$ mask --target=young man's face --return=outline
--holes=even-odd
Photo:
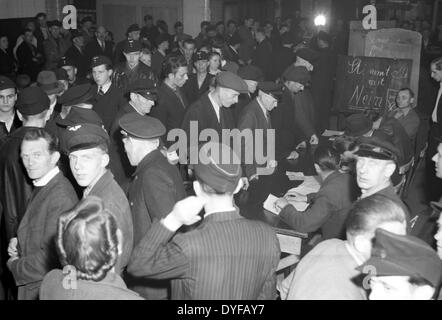
[[[194,44],[184,43],[183,49],[186,60],[190,60],[192,57],[195,51],[195,46]]]
[[[422,290],[420,290],[420,287],[414,285],[409,282],[409,276],[380,276],[370,278],[371,292],[368,299],[373,300],[422,300],[431,299],[426,295],[422,295]]]
[[[391,161],[385,160],[376,159],[365,157],[357,157],[356,167],[357,177],[357,183],[361,190],[366,191],[370,190],[386,183],[390,178],[394,170],[394,165]]]
[[[270,95],[261,91],[260,92],[260,97],[262,102],[265,109],[270,112],[271,111],[276,107],[277,107],[278,102],[277,99]]]
[[[435,64],[432,64],[431,67],[431,76],[434,80],[438,82],[442,82],[442,70],[439,70],[437,69]]]
[[[173,76],[173,82],[177,87],[181,87],[185,84],[188,79],[188,70],[187,66],[185,67],[180,67],[177,71]]]
[[[106,69],[106,65],[101,65],[93,68],[92,72],[93,78],[95,82],[98,86],[101,86],[105,84],[109,81],[110,81],[113,71],[112,70],[108,70]]]
[[[125,56],[128,64],[132,67],[138,65],[140,58],[140,52],[133,52],[129,53],[124,53]]]
[[[411,96],[410,92],[407,90],[402,90],[404,91],[399,91],[396,98],[396,103],[398,108],[402,108],[401,109],[410,107],[413,101],[413,99]]]
[[[207,69],[209,64],[207,60],[199,60],[194,63],[194,64],[198,74],[199,72],[200,74],[208,72],[207,71]]]
[[[109,161],[108,155],[103,151],[98,148],[91,148],[93,149],[80,150],[70,153],[69,156],[70,167],[74,177],[80,187],[87,187],[96,181],[99,175],[101,175],[105,169]]]
[[[7,113],[11,112],[13,109],[17,100],[17,96],[16,91],[13,87],[9,89],[1,90],[0,93],[0,112]]]
[[[34,141],[30,141],[24,140],[21,146],[21,159],[30,179],[33,180],[39,179],[45,176],[50,171],[55,167],[59,157],[58,153],[55,152],[51,154],[49,150],[48,142],[44,138],[40,138]]]

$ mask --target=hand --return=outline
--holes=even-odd
[[[291,152],[290,155],[286,158],[289,160],[295,160],[299,158],[299,153],[296,151]]]
[[[278,164],[279,163],[275,160],[270,160],[267,165],[267,168],[276,168]]]
[[[248,177],[242,177],[241,179],[243,183],[243,185],[242,189],[244,190],[248,190],[248,189],[250,186],[250,184],[247,178]]]
[[[310,144],[313,145],[317,145],[319,144],[319,140],[317,136],[316,135],[315,133],[314,136],[313,134],[310,140]]]
[[[201,220],[199,213],[202,209],[204,205],[204,201],[199,197],[192,196],[182,200],[176,203],[172,211],[169,215],[180,225],[187,225],[189,226]]]
[[[8,269],[11,270],[12,262],[18,259],[18,257],[12,257],[8,259],[7,264]]]
[[[302,149],[306,149],[307,146],[306,141],[302,141],[304,142],[299,143],[295,149],[297,150]]]
[[[15,237],[10,240],[8,248],[8,253],[10,257],[18,257],[18,253],[17,249],[18,239]]]
[[[277,200],[276,200],[274,204],[275,207],[278,211],[283,209],[290,204],[289,203],[285,198],[281,198]]]
[[[299,194],[299,193],[292,191],[284,197],[286,200],[290,201],[303,202],[307,202],[307,196]]]
[[[174,152],[166,152],[166,156],[168,160],[169,163],[173,165],[176,165],[178,163],[179,159],[179,158],[176,151],[172,151]]]

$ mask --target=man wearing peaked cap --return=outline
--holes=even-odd
[[[96,196],[102,199],[105,206],[115,217],[122,234],[123,242],[123,252],[118,258],[115,268],[115,271],[120,275],[128,263],[133,246],[133,226],[129,203],[123,191],[114,179],[113,174],[107,168],[109,161],[109,135],[103,127],[95,124],[87,123],[80,123],[67,128],[65,135],[66,144],[68,152],[70,169],[77,183],[80,187],[85,188],[83,192],[83,198],[89,196]]]
[[[33,188],[32,184],[28,178],[21,161],[20,156],[20,147],[24,137],[29,132],[36,128],[44,128],[49,116],[49,108],[50,102],[48,96],[40,87],[34,86],[22,90],[18,96],[17,104],[17,113],[19,117],[23,122],[23,126],[12,133],[6,140],[3,146],[0,155],[0,189],[5,191],[0,199],[6,224],[6,232],[8,241],[16,235],[18,226],[26,210],[26,204],[27,204]]]
[[[246,82],[234,73],[224,71],[217,74],[215,80],[215,89],[205,94],[197,101],[190,106],[187,111],[183,120],[182,127],[185,131],[188,137],[190,137],[191,127],[197,125],[198,132],[198,136],[203,129],[215,129],[221,138],[223,129],[232,129],[236,128],[235,118],[233,113],[230,109],[234,104],[238,103],[238,98],[241,93],[248,93],[248,88]],[[195,147],[198,145],[198,141],[191,141],[190,146]]]
[[[273,109],[277,107],[279,97],[282,93],[282,86],[273,82],[260,82],[258,85],[258,96],[248,105],[244,109],[238,121],[238,129],[243,132],[243,130],[251,130],[254,136],[256,130],[260,130],[264,131],[262,144],[263,152],[269,157],[276,156],[268,154],[267,147],[271,134],[272,124],[270,114]],[[264,187],[267,183],[270,175],[274,173],[277,163],[274,158],[269,160],[266,164],[259,165],[254,157],[252,163],[245,163],[246,155],[251,152],[247,152],[247,147],[245,139],[241,139],[241,147],[244,172],[247,180],[251,185],[249,192],[252,196],[248,199],[254,198],[254,201],[262,203],[266,198]],[[269,142],[274,145],[274,140]]]
[[[356,165],[356,169],[357,183],[362,193],[361,198],[365,198],[375,194],[381,194],[396,202],[403,207],[405,212],[408,212],[405,205],[397,194],[391,182],[391,178],[397,167],[397,162],[400,156],[399,150],[392,142],[388,136],[380,137],[372,136],[374,137],[363,137],[357,140],[357,150],[353,153],[357,156]]]
[[[375,242],[370,259],[364,264],[358,268],[359,271],[370,274],[370,280],[371,292],[369,296],[370,300],[429,300],[435,298],[435,294],[441,282],[442,276],[442,263],[437,254],[427,243],[415,237],[408,235],[397,235],[382,229],[376,229]]]
[[[136,169],[129,187],[128,194],[134,225],[134,247],[136,247],[149,229],[154,221],[162,219],[172,210],[175,203],[186,196],[183,182],[177,167],[170,164],[167,159],[159,149],[161,137],[167,132],[164,126],[158,119],[147,116],[143,116],[137,113],[130,113],[123,116],[119,121],[125,151],[130,162]],[[147,299],[167,299],[167,282],[155,287],[145,282],[141,283],[134,278],[133,289]]]
[[[17,99],[17,89],[15,83],[10,79],[4,76],[0,76],[0,148],[7,136],[13,132],[21,126],[21,122],[18,117],[15,111],[15,107]]]
[[[170,279],[172,283],[171,298],[181,300],[215,299],[228,300],[252,300],[259,299],[270,300],[276,297],[276,279],[275,272],[280,256],[279,244],[275,233],[271,227],[261,222],[249,220],[241,216],[239,210],[234,204],[234,195],[242,188],[241,177],[241,166],[233,150],[226,145],[211,142],[201,146],[199,162],[194,166],[196,179],[194,186],[196,197],[190,197],[177,203],[170,212],[160,221],[156,221],[147,232],[134,252],[127,270],[134,276],[155,279]],[[201,220],[199,213],[203,208],[205,213],[201,226],[189,232],[175,233],[182,225],[191,225]],[[239,256],[255,257],[252,259],[238,259]],[[182,257],[185,263],[176,259],[177,255]],[[229,161],[225,161],[225,154],[230,154]]]
[[[60,60],[58,66],[60,68],[64,69],[67,73],[68,75],[69,87],[70,88],[74,86],[86,83],[87,81],[84,77],[80,77],[80,75],[78,75],[78,68],[76,62],[71,58],[67,56],[63,56]]]
[[[127,41],[139,41],[140,39],[140,35],[141,31],[138,25],[137,24],[133,24],[128,27],[126,34],[127,38],[123,40],[118,43],[117,44],[115,48],[114,57],[113,61],[115,65],[117,65],[125,61],[123,54],[123,51]]]
[[[123,52],[125,58],[125,62],[119,63],[115,69],[113,77],[113,82],[124,94],[128,93],[128,88],[135,82],[139,80],[143,80],[147,79],[151,80],[156,81],[156,77],[150,67],[140,62],[141,52],[141,43],[137,40],[128,40],[124,43]]]
[[[67,107],[77,106],[85,108],[91,109],[93,105],[95,96],[95,92],[94,87],[90,84],[83,84],[71,88],[64,93],[59,99],[58,102],[64,106]]]
[[[127,103],[122,91],[115,86],[112,80],[113,72],[114,72],[111,60],[105,56],[94,56],[91,61],[92,76],[95,83],[93,90],[94,90],[96,103],[94,105],[94,109],[100,116],[103,120],[106,130],[110,132],[113,121],[119,110],[123,109],[126,104]]]
[[[80,78],[85,78],[87,75],[89,67],[89,63],[90,63],[85,51],[85,46],[88,40],[90,39],[86,39],[87,36],[83,33],[79,31],[74,29],[75,30],[71,30],[71,39],[73,44],[67,51],[65,55],[69,58],[73,60],[78,70],[77,76]]]

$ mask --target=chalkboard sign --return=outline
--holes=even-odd
[[[390,109],[394,106],[396,94],[402,87],[409,87],[412,64],[412,60],[408,59],[396,59],[367,57],[359,56],[355,57],[343,56],[338,56],[337,76],[335,84],[334,105],[334,109],[343,112],[353,112],[370,111],[383,112]]]

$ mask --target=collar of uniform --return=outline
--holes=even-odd
[[[103,94],[106,94],[110,88],[112,84],[112,81],[109,81],[109,82],[101,87],[103,92],[105,93]],[[97,91],[98,93],[100,89],[100,86],[98,86]]]
[[[380,194],[385,196],[388,198],[392,198],[396,195],[397,196],[396,192],[395,192],[394,188],[391,184],[384,188],[368,194],[363,194],[361,195],[361,199],[366,198],[375,194]]]
[[[328,176],[326,178],[322,183],[322,186],[328,183],[336,178],[342,174],[338,171],[335,171],[333,172]]]
[[[214,100],[211,95],[212,95],[212,92],[209,92],[208,97],[217,116],[219,122],[220,120],[220,108],[221,108]]]
[[[33,181],[33,185],[36,187],[43,187],[47,185],[60,171],[57,165],[56,167],[49,171],[46,175],[39,179]]]
[[[9,133],[11,132],[11,129],[15,119],[15,111],[12,116],[8,120],[4,121],[0,120],[0,122],[4,123],[6,128]]]
[[[215,212],[208,215],[204,217],[204,222],[218,222],[234,220],[240,219],[244,218],[240,215],[238,207],[237,209],[236,207],[233,211],[221,212]]]
[[[84,198],[88,196],[92,193],[93,190],[97,190],[95,189],[98,188],[104,184],[101,182],[105,176],[108,172],[108,170],[106,170],[98,179],[89,186],[85,188],[84,193],[83,191],[83,196]]]
[[[133,176],[137,176],[140,172],[144,171],[144,169],[148,167],[153,163],[157,161],[157,160],[162,158],[165,159],[165,158],[159,149],[155,149],[157,150],[154,150],[145,156],[141,162],[139,164],[133,175]]]

